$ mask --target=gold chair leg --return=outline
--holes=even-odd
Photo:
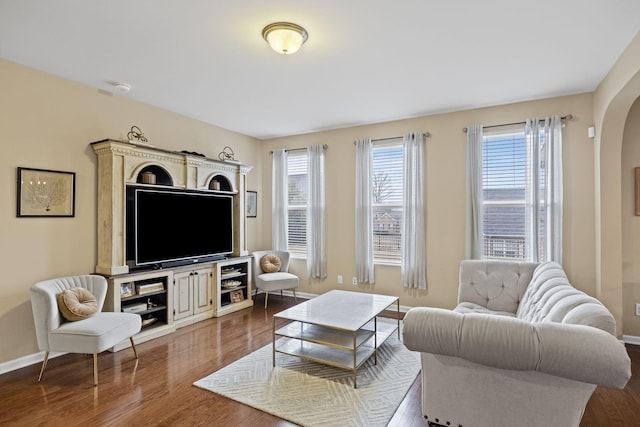
[[[98,372],[97,353],[94,353],[93,356],[93,361],[94,381],[94,386],[97,386],[98,384]]]
[[[138,355],[137,352],[133,338],[134,337],[130,337],[130,340],[133,351],[136,359],[138,359]]]
[[[265,310],[267,309],[267,305],[269,292],[267,291],[265,291]]]
[[[38,379],[38,382],[40,382],[42,378],[43,374],[48,362],[49,351],[46,351],[42,365]]]

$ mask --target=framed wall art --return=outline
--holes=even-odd
[[[17,217],[75,217],[75,173],[40,169],[36,169],[17,167]]]
[[[247,191],[246,194],[246,216],[252,218],[258,217],[257,216],[257,192],[255,191]]]

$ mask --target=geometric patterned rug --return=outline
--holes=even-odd
[[[378,350],[377,366],[373,364],[373,356],[357,370],[357,389],[353,389],[353,372],[303,360],[299,358],[276,353],[276,368],[272,367],[272,348],[270,344],[194,383],[194,385],[263,411],[299,425],[311,427],[316,426],[386,426],[416,378],[420,370],[419,353],[408,351],[393,333]]]

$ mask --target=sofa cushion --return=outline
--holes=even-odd
[[[515,313],[500,311],[496,311],[490,310],[483,306],[474,303],[466,302],[462,302],[455,307],[454,311],[458,313],[464,314],[468,314],[473,313],[480,314],[501,315],[511,317],[515,317]]]
[[[472,303],[492,311],[502,312],[515,314],[521,299],[531,279],[537,263],[501,261],[469,260],[463,260],[460,266],[458,303],[467,302]]]
[[[524,295],[516,313],[517,317],[525,321],[536,323],[543,322],[553,322],[591,326],[616,335],[616,326],[614,318],[606,308],[596,299],[574,288],[570,283],[561,265],[555,262],[547,262],[539,265],[535,270],[531,281]]]

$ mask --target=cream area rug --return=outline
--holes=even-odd
[[[358,369],[357,378],[358,389],[353,389],[353,372],[310,362],[292,356],[276,353],[276,367],[272,367],[272,348],[270,344],[194,383],[198,387],[211,391],[302,426],[386,426],[416,378],[420,369],[419,354],[406,349],[398,339],[395,333],[378,349],[377,366],[373,362],[373,356]]]

